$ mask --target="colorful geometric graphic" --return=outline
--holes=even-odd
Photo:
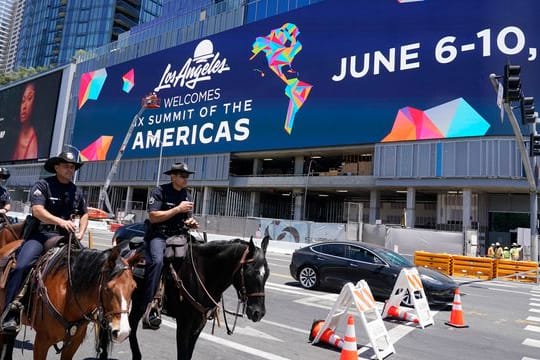
[[[78,110],[85,104],[88,99],[94,100],[98,99],[103,86],[107,77],[107,72],[105,68],[103,68],[92,72],[84,73],[81,77],[78,95]]]
[[[270,34],[264,37],[257,37],[252,46],[252,54],[250,61],[257,56],[262,50],[265,54],[269,68],[284,82],[287,84],[285,91],[286,96],[290,99],[285,122],[284,128],[290,136],[296,114],[306,101],[313,86],[309,83],[303,82],[298,79],[298,73],[292,68],[291,64],[295,57],[302,50],[302,44],[296,39],[300,32],[297,26],[291,23],[287,23],[279,28],[271,30]],[[265,76],[263,71],[255,69],[261,73],[261,77]]]
[[[127,73],[123,75],[122,79],[123,81],[123,85],[122,90],[127,93],[129,93],[135,85],[135,73],[133,67],[132,69],[127,72]]]
[[[410,107],[406,107],[399,110],[390,133],[380,141],[384,142],[447,138],[477,136],[482,136],[486,134],[491,125],[462,98],[458,98],[449,102],[442,104],[424,111]]]
[[[85,148],[81,150],[80,155],[83,161],[91,161],[106,160],[107,153],[110,147],[111,143],[113,139],[113,136],[101,136]]]

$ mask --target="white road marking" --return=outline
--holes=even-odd
[[[540,303],[540,298],[535,298],[533,297],[529,299],[532,301],[539,301]]]
[[[527,338],[522,343],[523,345],[527,345],[528,346],[540,348],[540,340],[531,339]]]
[[[263,351],[237,343],[227,340],[205,333],[201,333],[200,338],[224,346],[229,347],[234,349],[251,355],[257,357],[269,360],[290,360],[290,359],[277,355]],[[173,329],[176,329],[176,323],[166,320],[162,320],[162,324]]]
[[[540,322],[540,317],[536,317],[530,316],[525,320],[529,321],[533,321]]]
[[[294,331],[300,333],[309,335],[310,331],[293,327],[283,324],[278,323],[263,319],[261,322],[267,324],[278,327]]]
[[[263,332],[249,326],[241,327],[236,326],[235,333],[244,335],[256,337],[262,339],[275,341],[279,342],[283,342],[284,341],[280,339]]]
[[[529,293],[524,291],[517,291],[513,290],[499,289],[488,287],[488,289],[496,291],[506,292],[513,293],[529,295]]]
[[[533,306],[540,307],[540,303],[529,303],[529,306]]]
[[[529,312],[533,312],[540,313],[540,309],[535,309],[531,308],[530,310],[529,308]]]
[[[520,360],[538,360],[538,359],[527,357],[522,357],[522,359]]]
[[[527,325],[525,328],[525,330],[530,331],[536,332],[540,332],[540,328],[539,326]]]

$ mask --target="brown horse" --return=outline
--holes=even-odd
[[[128,320],[128,315],[131,305],[131,297],[136,285],[130,268],[140,260],[142,253],[137,254],[126,260],[122,259],[117,248],[101,251],[90,249],[72,249],[67,245],[60,248],[54,248],[41,257],[35,267],[31,280],[31,289],[21,301],[26,305],[22,320],[23,324],[31,326],[36,332],[33,350],[33,360],[45,360],[50,347],[54,345],[61,354],[61,360],[71,360],[84,339],[89,322],[107,323],[110,328],[112,341],[121,342],[128,337],[130,330]],[[1,351],[0,355],[1,359],[11,359],[15,339],[15,335],[3,334],[0,338]],[[18,244],[14,243],[0,249],[0,257]],[[4,289],[0,289],[0,301],[3,308]],[[58,342],[63,342],[61,350],[56,347]]]
[[[10,223],[6,221],[3,226],[0,230],[0,248],[13,241],[21,239],[24,226],[24,222],[14,224],[10,224]]]

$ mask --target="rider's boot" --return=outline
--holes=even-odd
[[[161,323],[161,313],[158,299],[154,299],[153,301],[148,304],[142,319],[142,328],[144,329],[159,330]]]
[[[22,305],[19,301],[16,300],[9,304],[6,308],[4,312],[1,317],[1,323],[0,328],[3,333],[15,334],[19,332],[20,328],[20,317],[21,313]]]

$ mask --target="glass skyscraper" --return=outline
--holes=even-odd
[[[161,6],[162,0],[102,0],[98,2],[90,0],[62,0],[58,1],[50,0],[26,0],[16,62],[16,67],[31,67],[51,65],[60,65],[71,61],[78,50],[87,50],[102,46],[118,39],[119,35],[140,23],[151,20],[161,14]]]

